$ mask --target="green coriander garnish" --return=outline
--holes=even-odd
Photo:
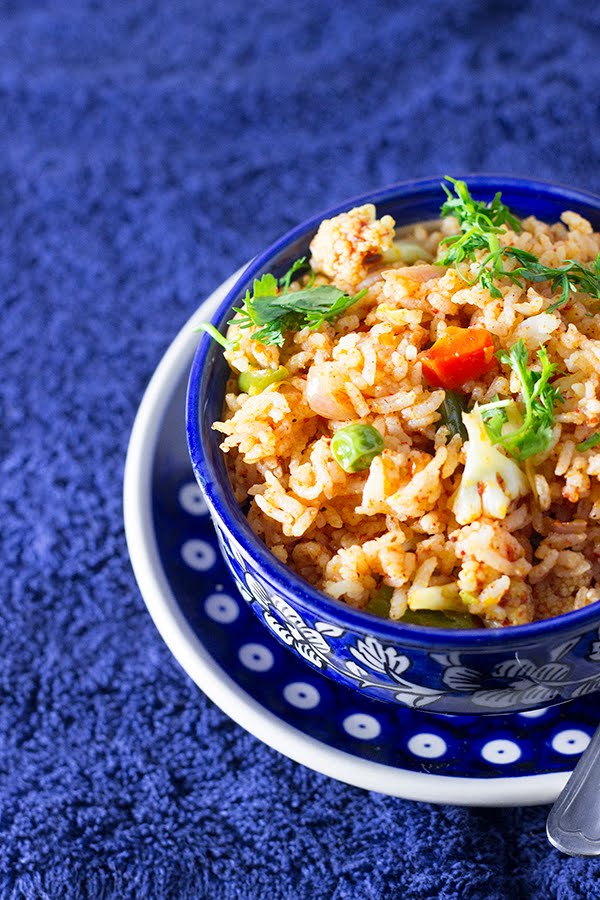
[[[289,269],[279,281],[279,286],[285,291],[289,291],[293,276],[298,272],[307,267],[307,261],[305,256],[295,261]],[[311,287],[315,279],[315,274],[311,273],[310,281],[308,287]]]
[[[305,265],[305,260],[301,259],[294,263],[290,270],[279,281],[270,273],[254,281],[252,291],[248,290],[241,307],[233,309],[238,315],[227,324],[237,324],[241,329],[259,327],[252,335],[252,339],[264,344],[283,345],[286,333],[298,331],[306,327],[313,330],[334,319],[364,296],[366,289],[352,296],[332,285],[309,285],[297,291],[290,291],[292,276]]]
[[[535,255],[515,247],[501,247],[497,235],[505,233],[504,224],[516,232],[520,231],[520,222],[501,201],[501,194],[497,193],[490,204],[473,199],[465,182],[448,177],[454,188],[454,196],[446,185],[441,184],[448,198],[441,208],[441,216],[455,216],[460,227],[460,233],[443,238],[439,245],[448,248],[438,262],[445,265],[454,265],[460,273],[460,263],[476,260],[476,251],[487,251],[479,264],[479,268],[474,280],[465,279],[470,285],[478,282],[489,291],[492,297],[500,299],[502,294],[494,281],[504,276],[523,288],[525,282],[535,283],[549,281],[554,292],[560,289],[560,297],[547,310],[551,312],[567,303],[571,292],[580,291],[600,300],[600,253],[596,258],[590,270],[577,261],[567,259],[562,266],[555,268],[542,264]],[[504,261],[514,260],[518,265],[508,269],[504,265]]]
[[[515,268],[501,273],[507,276],[515,283],[522,287],[522,279],[533,283],[545,281],[549,281],[553,292],[560,290],[560,298],[547,308],[551,312],[568,303],[570,292],[581,291],[600,300],[600,253],[596,258],[590,271],[580,263],[572,260],[566,260],[564,265],[558,268],[546,266],[539,262],[535,255],[515,247],[509,247],[503,252],[506,258],[515,260],[520,264]]]
[[[558,390],[549,383],[558,366],[549,361],[546,348],[542,347],[536,352],[541,367],[539,371],[530,368],[527,350],[523,341],[519,340],[509,351],[500,351],[497,355],[502,363],[509,366],[517,375],[521,384],[521,393],[524,410],[521,411],[522,424],[506,434],[504,427],[508,420],[508,410],[517,408],[515,402],[510,400],[494,401],[479,408],[491,441],[503,447],[520,462],[532,456],[546,451],[552,444],[555,404],[563,399]]]
[[[226,324],[237,324],[242,329],[257,327],[251,338],[265,345],[283,345],[286,333],[297,331],[307,327],[313,330],[319,328],[327,321],[332,321],[366,294],[367,288],[352,296],[332,285],[314,285],[314,272],[305,288],[291,291],[293,277],[300,271],[309,267],[305,257],[297,260],[280,279],[269,273],[254,281],[252,289],[247,291],[241,307],[234,307],[235,317]],[[197,330],[206,332],[225,349],[233,349],[238,341],[227,340],[211,323],[201,323]]]
[[[439,262],[444,265],[453,265],[460,271],[460,263],[474,260],[476,251],[483,250],[488,252],[480,265],[476,279],[490,291],[491,296],[499,298],[503,295],[493,283],[493,278],[500,273],[502,250],[497,235],[506,232],[503,227],[506,223],[515,231],[520,231],[520,224],[518,220],[502,202],[500,192],[496,193],[490,204],[473,199],[465,182],[446,176],[446,180],[450,181],[454,187],[455,197],[446,185],[441,184],[448,198],[441,208],[441,217],[454,216],[457,220],[461,230],[459,234],[447,236],[439,244],[447,248],[445,253]]]
[[[201,323],[195,331],[204,331],[225,349],[229,349],[232,347],[232,343],[221,334],[216,327],[209,323]]]

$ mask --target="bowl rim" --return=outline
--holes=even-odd
[[[593,603],[581,609],[536,622],[502,628],[456,630],[403,624],[399,621],[374,616],[327,595],[310,584],[274,556],[252,529],[234,497],[230,483],[223,485],[212,470],[210,455],[205,450],[198,412],[201,385],[205,376],[207,359],[221,350],[207,334],[202,334],[195,352],[189,376],[186,400],[186,432],[189,452],[194,472],[207,499],[212,513],[220,517],[233,536],[251,555],[258,569],[268,572],[270,579],[285,586],[286,591],[292,591],[305,608],[318,618],[326,619],[350,631],[367,632],[374,637],[411,646],[427,644],[450,651],[480,648],[484,645],[498,650],[511,644],[526,645],[534,640],[582,630],[586,625],[600,625],[600,605]],[[375,205],[393,200],[440,191],[445,176],[431,176],[426,178],[406,180],[352,197],[303,221],[275,240],[249,263],[224,298],[209,321],[219,329],[232,306],[270,262],[290,245],[317,227],[322,221],[356,206],[371,203]],[[591,206],[600,212],[600,194],[547,180],[531,179],[520,176],[489,173],[453,175],[468,183],[470,189],[489,191],[522,191],[524,198],[537,194],[549,194],[565,202]]]

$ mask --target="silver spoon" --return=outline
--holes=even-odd
[[[566,785],[553,806],[547,819],[547,835],[549,840],[557,849],[571,856],[600,856],[600,728],[598,728],[589,745],[581,757]]]

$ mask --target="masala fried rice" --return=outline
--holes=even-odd
[[[581,447],[600,426],[600,303],[575,290],[564,305],[555,309],[556,289],[549,281],[517,283],[501,277],[494,292],[477,280],[483,253],[457,267],[438,264],[441,240],[459,230],[454,217],[397,231],[390,215],[378,219],[373,205],[365,205],[324,221],[311,243],[309,263],[313,274],[299,277],[290,290],[331,283],[351,295],[366,292],[335,320],[287,334],[282,347],[253,340],[254,330],[230,324],[226,357],[231,369],[222,421],[216,422],[237,500],[248,505],[248,522],[277,558],[323,592],[362,610],[384,586],[392,619],[401,619],[408,609],[463,609],[491,627],[520,624],[555,616],[600,600],[600,446]],[[483,421],[471,419],[468,435],[453,432],[440,413],[446,392],[424,378],[423,354],[451,328],[486,329],[497,352],[523,342],[533,369],[539,368],[537,353],[542,346],[556,369],[551,385],[558,392],[549,447],[524,462],[512,459],[502,448],[491,448],[497,456],[477,481],[477,441],[492,459]],[[529,251],[545,266],[557,267],[572,259],[590,268],[600,252],[600,235],[577,213],[566,211],[557,224],[547,224],[532,217],[521,220],[519,231],[506,226],[498,236],[501,245]],[[332,453],[332,436],[351,422],[375,426],[385,446],[364,471],[345,472]],[[522,402],[520,381],[507,365],[500,362],[460,385],[469,410],[500,400]],[[276,370],[285,366],[285,376],[256,393],[240,391],[239,373]],[[486,502],[486,491],[494,489],[500,502]]]

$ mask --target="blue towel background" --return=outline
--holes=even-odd
[[[122,525],[122,473],[129,432],[145,386],[167,346],[200,301],[241,264],[301,219],[365,190],[410,177],[466,171],[501,171],[549,178],[599,192],[600,9],[597,4],[540,2],[370,3],[155,0],[5,0],[0,9],[0,417],[2,600],[0,607],[0,893],[3,898],[433,898],[600,898],[600,862],[568,859],[546,844],[545,809],[475,810],[410,803],[342,785],[291,762],[244,732],[200,693],[172,658],[150,620],[130,569]]]

